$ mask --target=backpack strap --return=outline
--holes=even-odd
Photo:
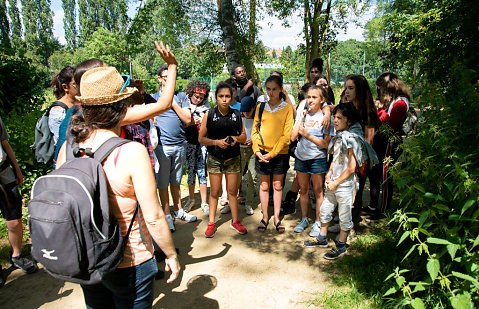
[[[112,137],[103,143],[93,154],[93,158],[94,158],[100,162],[103,162],[110,153],[119,146],[131,141],[118,137]]]
[[[58,101],[56,101],[52,103],[48,109],[45,114],[48,118],[49,116],[50,110],[54,107],[58,106],[62,107],[66,112],[69,109],[67,105],[65,103]]]
[[[264,141],[260,132],[262,117],[264,110],[266,102],[267,101],[262,101],[260,105],[259,111],[258,114],[258,121],[256,125],[258,132],[262,145],[263,147],[264,145]]]

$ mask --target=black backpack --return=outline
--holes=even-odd
[[[36,162],[48,164],[53,158],[55,150],[55,144],[52,137],[52,134],[48,125],[48,122],[50,111],[54,106],[59,106],[66,110],[64,111],[68,110],[68,106],[60,101],[54,101],[47,110],[37,121],[35,128],[35,139],[34,143],[30,147],[34,153],[35,158]]]
[[[67,281],[83,284],[95,284],[101,281],[121,263],[125,246],[129,236],[134,220],[132,220],[125,238],[121,234],[121,229],[109,208],[108,192],[109,186],[101,163],[115,148],[129,141],[115,136],[103,143],[93,155],[90,148],[83,151],[91,157],[78,157],[80,153],[78,145],[71,145],[67,140],[66,149],[66,162],[59,168],[46,175],[39,178],[34,182],[31,192],[31,199],[28,205],[30,234],[32,243],[32,255],[53,277]],[[137,216],[139,205],[137,205],[133,218]]]

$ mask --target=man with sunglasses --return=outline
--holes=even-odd
[[[185,127],[189,125],[191,121],[190,104],[184,92],[177,92],[174,96],[171,109],[160,115],[155,117],[155,124],[158,130],[159,143],[155,151],[160,166],[156,177],[157,185],[159,190],[160,200],[164,210],[170,230],[174,231],[173,218],[170,211],[169,193],[168,188],[169,186],[173,198],[174,216],[175,219],[190,222],[196,221],[196,216],[191,215],[182,209],[180,187],[183,167],[186,157],[186,150]],[[162,93],[162,89],[166,86],[166,81],[168,74],[167,64],[165,64],[158,69],[158,79],[160,83],[158,92],[151,95],[155,100],[159,99]]]

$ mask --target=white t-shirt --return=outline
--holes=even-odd
[[[327,158],[327,148],[322,148],[314,143],[310,140],[302,136],[299,140],[295,153],[296,158],[303,161],[308,160],[323,158]],[[327,131],[321,124],[324,115],[321,110],[316,113],[312,114],[308,113],[303,120],[304,122],[304,126],[309,133],[315,136],[323,139],[325,134],[334,136],[334,128],[330,127]],[[299,120],[301,115],[299,112],[296,117],[295,125]]]
[[[341,146],[341,138],[338,138],[334,144],[333,152],[332,171],[331,180],[333,181],[339,178],[342,173],[347,169],[349,162],[347,152],[343,154],[340,150]],[[344,187],[354,185],[355,172],[338,186]]]
[[[245,131],[247,137],[246,140],[251,140],[251,136],[254,119],[249,119],[242,117],[243,124]]]

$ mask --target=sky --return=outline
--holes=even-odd
[[[289,22],[291,27],[287,28],[283,27],[281,21],[274,17],[269,16],[262,21],[257,22],[261,27],[259,34],[259,38],[265,46],[272,48],[280,49],[290,45],[293,49],[303,42],[302,34],[303,24],[301,18],[296,14],[291,16]],[[60,43],[65,44],[63,24],[63,11],[61,5],[61,0],[52,0],[51,5],[54,15],[53,19],[54,25],[54,36],[59,39]],[[344,41],[350,39],[355,39],[360,41],[364,41],[363,33],[364,29],[356,25],[350,20],[346,32],[340,31],[337,36],[337,40]],[[361,19],[361,24],[363,25],[373,17],[374,5]],[[131,18],[135,13],[136,6],[130,5],[128,14]]]

